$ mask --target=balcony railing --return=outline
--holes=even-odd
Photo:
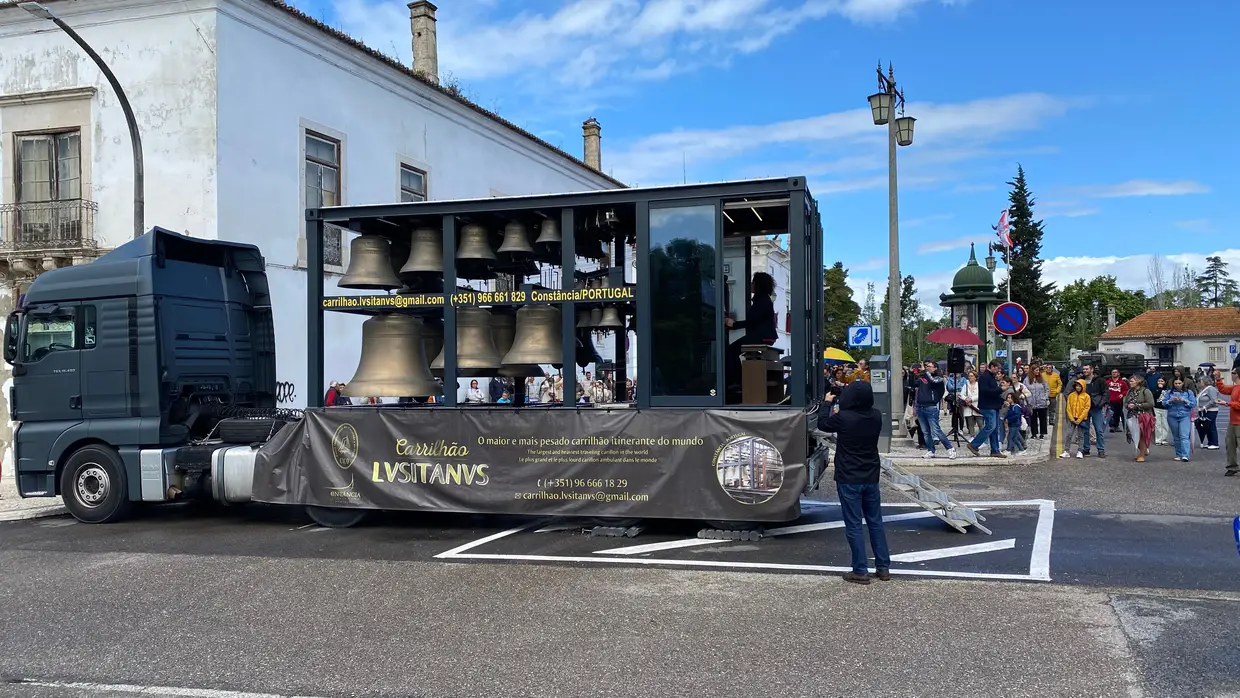
[[[0,204],[0,252],[55,250],[69,250],[96,247],[94,220],[98,207],[97,202],[81,199],[9,204]]]

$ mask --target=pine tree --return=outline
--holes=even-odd
[[[1231,278],[1227,269],[1228,263],[1222,260],[1221,256],[1211,256],[1206,258],[1207,266],[1203,273],[1195,278],[1195,285],[1200,298],[1201,306],[1218,308],[1225,307],[1235,302],[1240,294],[1240,288],[1235,280]]]
[[[823,335],[824,347],[846,348],[848,339],[847,332],[849,326],[857,324],[862,309],[853,298],[853,292],[847,283],[847,271],[841,262],[836,262],[833,266],[824,270],[824,320]]]
[[[1059,320],[1053,312],[1052,297],[1055,287],[1053,283],[1042,284],[1042,261],[1040,254],[1044,230],[1044,222],[1034,219],[1033,208],[1036,203],[1028,188],[1023,167],[1019,166],[1015,180],[1007,183],[1012,187],[1009,197],[1009,219],[1011,243],[1011,254],[1004,253],[1004,261],[1009,271],[1009,279],[999,285],[999,295],[1006,294],[1007,284],[1011,283],[1011,299],[1025,308],[1029,316],[1028,325],[1022,336],[1032,338],[1034,355],[1042,355],[1048,348],[1054,337]]]

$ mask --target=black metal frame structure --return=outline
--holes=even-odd
[[[724,355],[727,333],[722,324],[724,309],[723,244],[728,205],[751,211],[749,204],[778,212],[778,228],[743,232],[744,237],[786,233],[789,240],[791,317],[789,398],[781,408],[802,409],[822,397],[824,387],[820,361],[823,308],[822,263],[822,231],[816,204],[801,177],[558,194],[318,208],[306,211],[307,269],[307,383],[309,407],[321,406],[324,394],[324,230],[330,224],[360,234],[379,234],[391,239],[408,234],[418,222],[442,220],[445,295],[453,293],[449,279],[455,279],[458,217],[522,215],[559,211],[561,226],[561,288],[573,290],[577,275],[574,234],[577,212],[615,206],[633,210],[637,272],[635,289],[638,389],[635,406],[639,409],[665,407],[772,409],[777,405],[725,405]],[[714,295],[717,330],[715,343],[716,383],[713,394],[701,396],[652,396],[654,359],[652,355],[652,290],[650,286],[650,211],[675,206],[712,204],[715,211]],[[456,312],[452,302],[443,303],[445,405],[456,406],[455,378],[457,361]],[[564,347],[575,347],[576,336],[575,302],[562,302]],[[617,332],[616,353],[617,385],[624,381],[626,332]],[[624,273],[626,231],[620,231],[610,268]],[[567,355],[563,375],[564,396],[576,395],[576,374]],[[355,309],[329,308],[333,311],[374,313]]]

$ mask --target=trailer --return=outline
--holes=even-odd
[[[201,498],[302,507],[321,525],[349,527],[376,510],[587,517],[615,523],[654,518],[695,519],[730,529],[798,519],[800,497],[824,467],[826,448],[812,432],[824,386],[821,370],[822,232],[817,207],[802,177],[750,181],[531,196],[326,208],[307,211],[307,389],[311,403],[303,412],[276,409],[275,346],[263,259],[253,246],[193,239],[157,229],[85,266],[55,270],[37,278],[10,321],[5,359],[13,363],[18,477],[22,496],[62,494],[71,513],[84,522],[116,521],[134,504]],[[364,316],[362,358],[344,393],[384,399],[376,406],[324,407],[324,320],[329,311]],[[776,310],[784,346],[745,324],[754,313],[752,242],[772,238],[787,252],[787,305]],[[609,344],[614,401],[577,400],[577,369],[599,364],[598,343]],[[324,245],[329,225],[352,232],[347,268],[336,295],[325,294]],[[492,376],[513,379],[512,403],[478,405],[458,401],[457,380]],[[563,378],[548,400],[527,401],[525,379],[558,371]],[[636,376],[628,376],[629,352],[635,352]],[[64,321],[73,323],[71,335],[55,334]]]

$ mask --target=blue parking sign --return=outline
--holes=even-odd
[[[848,344],[852,347],[867,347],[872,346],[871,330],[871,326],[850,326],[848,329]]]

